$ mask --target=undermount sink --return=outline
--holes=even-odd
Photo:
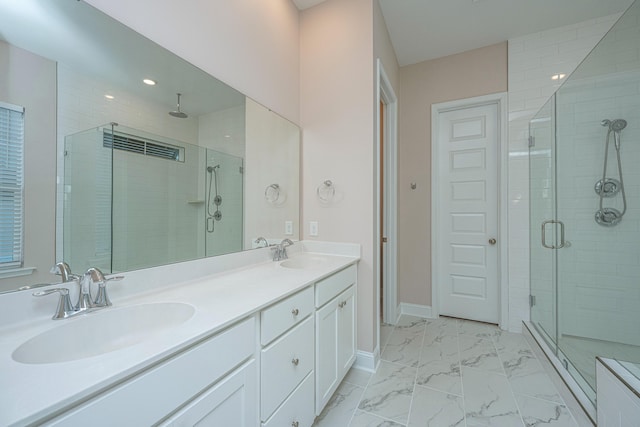
[[[309,269],[320,268],[329,260],[325,257],[316,255],[299,255],[283,261],[279,264],[282,267],[294,269]]]
[[[13,352],[12,357],[15,361],[27,364],[38,364],[67,362],[100,355],[140,343],[167,330],[183,324],[193,316],[195,309],[192,305],[181,303],[164,302],[137,305],[119,308],[109,308],[70,319],[61,321],[66,323],[35,336],[22,344]]]

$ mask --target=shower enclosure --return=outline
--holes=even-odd
[[[640,4],[636,1],[530,122],[530,262],[531,324],[564,370],[573,378],[581,390],[576,392],[577,396],[595,404],[595,357],[600,356],[640,363],[640,167],[640,76]]]
[[[63,239],[63,258],[77,271],[83,271],[92,266],[109,273],[144,268],[242,250],[243,232],[243,159],[232,155],[113,124],[109,124],[67,136],[65,142],[62,235]]]

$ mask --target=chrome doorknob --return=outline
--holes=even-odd
[[[489,238],[489,244],[494,245],[498,242],[497,241],[495,238],[491,238],[490,240]]]

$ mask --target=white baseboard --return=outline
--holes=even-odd
[[[433,318],[432,307],[430,306],[421,305],[408,303],[401,303],[399,313],[402,314],[410,315],[423,318]]]
[[[377,346],[373,353],[369,352],[359,351],[361,350],[356,351],[356,359],[353,365],[353,368],[359,369],[370,372],[375,372],[377,368],[379,362],[380,356],[379,346]]]

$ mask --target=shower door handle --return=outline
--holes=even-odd
[[[541,230],[541,234],[542,246],[549,249],[559,249],[565,247],[565,239],[564,224],[562,221],[554,220],[547,220],[542,223]],[[554,245],[547,245],[546,240],[546,224],[560,224],[560,243],[558,246]]]
[[[561,221],[556,221],[556,223],[560,225],[560,245],[555,248],[559,249],[565,247],[565,227],[563,222]]]

